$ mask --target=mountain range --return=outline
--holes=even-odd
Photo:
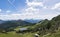
[[[43,20],[40,19],[25,19],[24,21],[32,23],[38,23],[38,22]]]

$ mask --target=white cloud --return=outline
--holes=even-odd
[[[43,15],[37,14],[39,15],[35,14],[32,14],[32,15],[28,13],[23,13],[21,14],[11,14],[7,15],[9,14],[5,15],[0,15],[0,19],[5,20],[14,20],[23,19],[21,20],[28,19],[47,19],[45,18],[49,19],[49,20],[58,15],[58,13],[56,14],[51,14]]]
[[[7,14],[5,15],[0,15],[0,19],[5,20],[14,20],[17,19],[15,20],[19,19],[19,14],[8,14],[10,15]]]
[[[27,8],[26,7],[23,11],[26,13],[33,14],[39,14],[40,12],[40,8],[36,8],[36,7],[40,6],[38,7],[43,7],[43,2],[41,2],[37,0],[30,0],[32,1],[26,0]]]
[[[60,2],[58,3],[57,3],[51,8],[54,9],[60,9]]]
[[[8,10],[6,12],[8,13],[12,11]]]
[[[32,0],[32,2],[31,2],[28,0],[26,0],[27,5],[30,6],[41,6],[42,7],[43,6],[43,2],[38,2],[38,0]]]
[[[37,14],[40,13],[40,10],[32,7],[30,7],[26,9],[25,10],[24,12],[31,14],[29,13],[33,14]]]
[[[0,13],[2,10],[3,9],[0,9]]]
[[[33,18],[37,19],[38,18],[37,15],[35,16],[30,14],[30,15],[26,13],[25,16],[22,12],[22,14],[16,14],[4,15],[0,15],[0,19],[7,20],[13,20],[24,19],[22,20],[27,19],[32,19]],[[36,18],[36,17],[37,17],[37,18]]]

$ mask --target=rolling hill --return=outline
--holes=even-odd
[[[3,22],[2,24],[0,21],[1,24],[0,25],[0,30],[6,30],[4,31],[8,30],[7,31],[15,28],[19,26],[30,26],[34,24],[32,23],[31,23],[21,20],[11,20],[7,21],[3,21]]]

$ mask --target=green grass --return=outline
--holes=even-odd
[[[27,33],[21,34],[22,33],[18,34],[14,32],[8,32],[7,34],[3,33],[0,33],[0,37],[34,37],[34,34],[36,33],[29,33],[31,32]],[[44,37],[60,37],[60,30],[59,32],[50,34]],[[44,36],[39,36],[42,37]]]
[[[24,34],[20,33],[19,34],[14,31],[10,32],[6,33],[8,34],[2,33],[0,33],[0,37],[34,37],[34,34],[38,32],[33,33],[29,32],[25,33]],[[44,37],[60,37],[60,30],[55,33],[50,33],[49,35],[45,34],[48,35]],[[43,37],[41,34],[40,37]]]
[[[55,33],[50,33],[52,34],[45,36],[48,37],[60,37],[60,30]]]
[[[8,32],[7,34],[4,33],[0,33],[0,37],[34,37],[34,33],[28,33],[20,34],[22,33],[18,34],[14,32]]]
[[[32,32],[22,34],[22,33],[17,34],[17,33],[13,31],[14,32],[8,32],[7,34],[3,33],[0,33],[0,37],[34,37],[34,34],[36,33],[30,33]],[[58,32],[50,34],[44,37],[60,37],[60,31],[58,31]],[[40,37],[43,37],[41,34]]]

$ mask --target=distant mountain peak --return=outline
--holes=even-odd
[[[25,21],[32,23],[36,23],[42,20],[40,19],[25,19]]]

